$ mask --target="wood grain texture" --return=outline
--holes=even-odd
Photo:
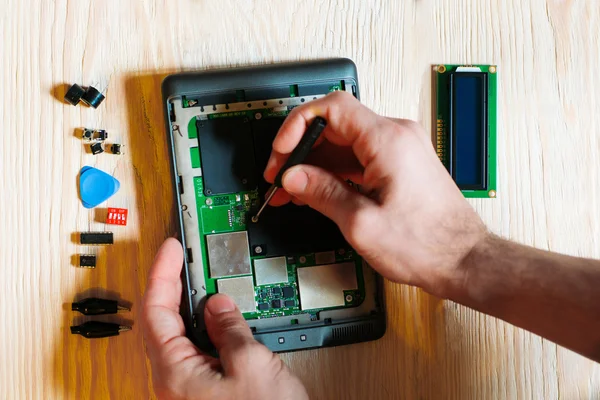
[[[363,102],[379,113],[418,120],[431,129],[431,65],[438,63],[496,63],[499,67],[499,199],[471,201],[493,232],[536,247],[589,257],[600,257],[600,6],[593,0],[463,1],[308,0],[304,1],[80,1],[4,0],[0,17],[0,99],[0,183],[0,389],[6,399],[145,399],[154,397],[138,317],[148,269],[159,244],[176,230],[159,85],[167,72],[343,56],[352,58],[358,64]],[[389,328],[385,337],[377,342],[283,355],[283,359],[304,382],[313,399],[373,399],[600,399],[600,366],[529,333],[457,305],[441,301],[412,288],[387,283]],[[102,210],[84,210],[77,197],[77,173],[84,164],[107,170],[121,180],[121,191],[107,205],[129,208],[129,226],[114,228],[116,244],[100,250],[98,269],[90,271],[73,267],[74,255],[88,251],[74,242],[73,232],[104,229]],[[118,320],[133,322],[134,330],[117,338],[93,341],[69,335],[68,326],[83,320],[68,310],[68,302],[88,293],[114,295],[132,303],[133,311]],[[87,154],[73,130],[84,126],[106,128],[112,139],[127,145],[125,156]],[[65,83],[91,84],[106,91],[107,100],[96,110],[62,104]]]

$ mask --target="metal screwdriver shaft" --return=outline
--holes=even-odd
[[[320,136],[327,124],[325,120],[320,117],[316,117],[307,129],[302,138],[278,173],[273,183],[266,193],[266,199],[257,213],[251,219],[253,223],[258,222],[259,217],[278,189],[282,187],[282,178],[285,172],[290,168],[303,162],[309,153],[312,147]]]

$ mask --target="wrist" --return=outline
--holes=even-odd
[[[456,257],[447,264],[445,268],[438,269],[437,277],[427,286],[423,286],[423,289],[437,297],[445,299],[455,300],[460,299],[468,295],[473,276],[476,275],[476,270],[485,258],[492,243],[497,238],[484,228],[477,230],[471,234],[462,237],[461,249],[455,253]]]
[[[465,253],[460,261],[448,276],[442,287],[442,292],[439,297],[463,303],[478,292],[488,290],[485,288],[481,287],[482,282],[478,282],[477,278],[486,264],[486,260],[493,256],[491,252],[495,245],[494,243],[500,240],[497,236],[486,231],[480,237]]]

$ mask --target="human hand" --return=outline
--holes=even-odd
[[[174,238],[166,240],[158,252],[149,274],[148,283],[143,302],[142,323],[148,356],[152,365],[154,388],[160,399],[304,399],[308,398],[302,383],[289,370],[279,357],[254,340],[251,331],[237,307],[229,297],[221,294],[213,295],[206,303],[204,316],[209,336],[220,355],[220,360],[199,351],[185,335],[184,323],[179,313],[182,286],[180,275],[183,262],[183,252],[181,244]]]
[[[276,206],[292,201],[298,204],[306,204],[332,219],[340,228],[346,239],[367,262],[384,276],[395,281],[419,286],[432,293],[443,297],[450,282],[462,279],[461,262],[475,245],[487,235],[485,227],[479,217],[466,201],[435,153],[429,137],[421,126],[411,120],[392,120],[378,115],[364,106],[349,93],[337,92],[296,108],[288,116],[273,143],[273,150],[264,174],[266,180],[272,182],[289,155],[300,140],[309,123],[317,116],[325,118],[328,124],[311,155],[316,165],[299,165],[287,170],[282,179],[284,191],[279,190],[270,204]],[[363,187],[363,195],[342,180],[349,178]]]

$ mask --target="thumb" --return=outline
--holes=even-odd
[[[219,354],[224,371],[226,375],[236,375],[242,370],[246,370],[247,363],[251,360],[240,360],[240,354],[246,353],[240,350],[247,346],[259,345],[254,339],[249,327],[232,299],[226,295],[222,294],[216,294],[208,298],[205,309],[205,322],[210,339],[215,346]]]
[[[331,219],[341,228],[344,226],[350,216],[354,214],[360,209],[371,205],[371,200],[365,197],[352,188],[340,178],[321,168],[308,165],[297,165],[285,172],[282,178],[283,188],[289,193],[308,205]]]

